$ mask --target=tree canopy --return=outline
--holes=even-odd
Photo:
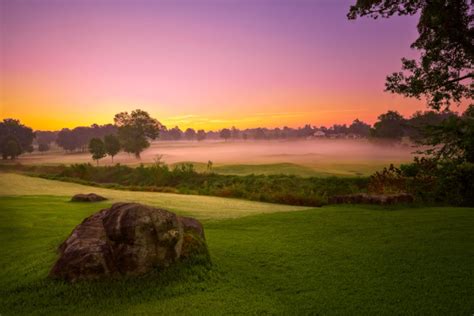
[[[431,154],[440,159],[474,163],[474,105],[470,105],[466,111],[461,115],[451,115],[444,119],[440,124],[427,126],[427,132],[425,132],[425,136],[420,139],[420,142],[425,145],[431,146],[432,147],[425,152]]]
[[[22,124],[21,124],[19,120],[11,119],[4,119],[3,122],[0,122],[0,148],[3,159],[9,158],[14,159],[21,154],[25,152],[29,152],[33,151],[32,143],[35,135],[32,129]]]
[[[223,138],[226,142],[231,136],[231,130],[226,128],[225,128],[220,131],[220,137]]]
[[[186,139],[188,140],[192,140],[196,138],[196,132],[195,130],[191,128],[187,128],[184,134]]]
[[[38,147],[38,151],[41,152],[45,152],[50,150],[50,147],[48,143],[39,143]]]
[[[117,136],[113,134],[109,134],[104,137],[104,144],[106,153],[111,156],[112,162],[115,155],[118,154],[121,148],[120,142]]]
[[[156,139],[159,135],[159,133],[163,126],[160,122],[153,118],[145,111],[138,109],[133,111],[129,114],[128,112],[122,112],[115,115],[114,122],[118,129],[118,136],[122,147],[125,152],[132,153],[139,159],[142,151],[150,146],[148,139]]]
[[[89,143],[89,151],[92,155],[93,160],[97,160],[96,161],[98,165],[99,160],[105,157],[106,155],[106,150],[104,144],[104,143],[101,139],[97,138],[92,138]]]
[[[89,143],[92,138],[103,138],[105,135],[117,133],[117,129],[113,124],[108,124],[100,126],[96,124],[94,124],[89,127],[82,126],[71,129],[73,130],[67,128],[63,129],[57,133],[56,142],[59,146],[68,151],[73,151],[79,149],[85,151]]]
[[[428,106],[436,110],[447,110],[452,103],[460,104],[463,98],[472,100],[474,94],[473,73],[474,53],[474,13],[468,0],[357,0],[355,5],[351,6],[348,15],[349,19],[366,16],[376,19],[380,17],[387,18],[396,15],[412,15],[419,14],[419,19],[417,27],[419,36],[411,46],[420,52],[419,60],[403,58],[401,71],[388,75],[386,82],[386,90],[409,97],[419,98],[423,96],[427,98]]]
[[[389,111],[383,114],[378,117],[378,121],[374,125],[374,127],[371,132],[373,136],[378,138],[393,139],[397,140],[401,139],[404,135],[404,127],[406,124],[404,117],[395,111]]]
[[[206,133],[205,131],[201,129],[202,130],[198,130],[196,137],[198,141],[202,141],[202,140],[206,139]]]
[[[370,135],[370,131],[371,127],[370,125],[358,119],[355,119],[352,124],[348,128],[351,133],[360,136],[367,137]]]

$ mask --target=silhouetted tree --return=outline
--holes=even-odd
[[[89,147],[89,151],[92,155],[92,159],[96,161],[98,166],[99,160],[105,157],[106,156],[106,152],[105,148],[104,143],[101,139],[97,138],[93,138],[90,140]]]
[[[66,128],[60,131],[57,136],[56,143],[61,147],[67,151],[71,151],[76,149],[79,148],[77,139],[77,135],[74,134],[70,129]]]
[[[104,144],[106,153],[110,156],[113,164],[113,160],[114,156],[118,154],[121,148],[120,142],[117,136],[113,134],[109,134],[104,137]]]
[[[340,124],[334,124],[330,129],[330,133],[337,135],[342,135],[343,137],[348,134],[349,130],[346,124],[338,125]]]
[[[51,143],[56,141],[58,133],[58,131],[35,131],[35,138],[38,145],[43,144],[51,144]]]
[[[234,126],[231,129],[231,138],[234,139],[238,139],[240,136],[240,130],[238,129]]]
[[[11,136],[7,136],[2,143],[1,150],[2,148],[2,157],[3,159],[7,159],[9,158],[13,160],[18,156],[21,154],[21,147],[18,141],[15,137]]]
[[[48,143],[40,143],[38,146],[38,151],[41,152],[45,152],[50,150],[50,147]]]
[[[299,128],[297,132],[297,136],[299,137],[303,137],[304,138],[312,136],[314,133],[315,132],[311,126],[311,125],[308,124],[303,127],[304,128]]]
[[[374,125],[374,127],[371,131],[372,136],[379,138],[389,139],[396,140],[400,140],[404,136],[404,132],[406,124],[406,120],[399,113],[395,111],[388,111],[386,114],[382,114],[378,117],[378,121]]]
[[[371,127],[369,124],[363,122],[358,119],[357,119],[352,122],[352,124],[348,127],[349,132],[362,137],[367,137],[370,135],[370,131]]]
[[[168,131],[168,133],[171,139],[174,140],[180,140],[182,138],[183,134],[183,133],[178,126],[176,126]]]
[[[413,140],[417,142],[423,142],[423,138],[428,137],[429,132],[431,131],[430,127],[438,126],[446,119],[451,116],[456,115],[452,112],[448,111],[441,112],[431,111],[420,112],[422,111],[416,111],[410,118],[407,122],[406,130],[406,134]]]
[[[231,131],[229,129],[225,128],[220,131],[220,137],[224,139],[226,142],[231,136]]]
[[[375,19],[379,17],[386,18],[396,15],[413,15],[419,13],[419,19],[417,27],[419,36],[411,46],[421,52],[419,61],[411,59],[402,58],[402,71],[394,73],[387,77],[386,90],[395,93],[418,98],[425,96],[430,107],[436,110],[448,109],[451,102],[460,103],[463,98],[472,99],[474,95],[474,86],[472,80],[474,76],[474,12],[471,0],[357,0],[355,5],[351,6],[348,15],[348,19],[356,19],[357,17],[368,16]]]
[[[159,133],[162,128],[162,124],[155,119],[150,117],[150,115],[145,111],[138,109],[130,113],[124,112],[115,115],[114,122],[118,129],[118,135],[121,145],[125,152],[133,153],[139,159],[142,151],[150,146],[148,139],[156,139],[159,135]]]
[[[450,115],[446,118],[436,125],[427,126],[428,131],[424,137],[419,140],[421,144],[431,146],[431,148],[424,152],[432,155],[436,158],[441,159],[452,160],[460,162],[467,162],[474,163],[474,105],[470,105],[466,111],[460,116],[454,115]]]
[[[13,159],[25,152],[29,152],[33,151],[32,143],[35,135],[32,129],[22,124],[21,124],[19,120],[11,119],[4,119],[0,124],[0,147],[2,156],[5,160],[9,157]]]
[[[256,130],[255,128],[254,138],[258,140],[261,140],[266,138],[265,130],[262,128],[257,128]]]
[[[202,130],[198,130],[197,135],[197,139],[198,141],[202,141],[202,140],[206,139],[206,133],[205,131],[201,129]]]
[[[111,134],[117,134],[117,128],[111,124],[101,126],[94,124],[89,127],[80,126],[75,128],[71,130],[66,128],[58,132],[57,135],[56,142],[59,146],[68,151],[80,150],[85,151],[89,143],[92,138],[102,138],[106,135]]]
[[[195,130],[191,128],[187,128],[184,134],[185,134],[185,138],[188,140],[194,140],[196,138],[196,134]]]

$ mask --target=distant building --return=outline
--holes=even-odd
[[[326,133],[322,131],[318,131],[314,132],[313,136],[316,137],[325,137],[326,135]]]

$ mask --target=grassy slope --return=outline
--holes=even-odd
[[[284,163],[241,164],[214,164],[212,168],[213,172],[226,175],[238,175],[243,176],[252,174],[259,175],[273,175],[277,174],[294,175],[304,177],[326,177],[335,176],[346,177],[369,176],[375,172],[389,166],[389,163],[374,162],[370,161],[358,162],[334,162],[328,161],[323,163],[311,163],[301,164],[284,162]],[[197,172],[207,172],[207,163],[188,161],[184,161],[171,164],[171,167],[178,166],[185,164],[192,164]],[[402,162],[394,164],[399,166]],[[146,166],[152,163],[145,163]]]
[[[125,201],[136,201],[166,208],[184,215],[191,214],[200,219],[216,219],[231,218],[262,213],[269,213],[285,211],[299,210],[306,209],[302,207],[256,202],[243,200],[204,196],[149,192],[138,192],[115,190],[92,187],[71,183],[48,180],[9,173],[0,173],[0,195],[48,195],[71,196],[78,193],[88,193],[93,192],[104,196],[112,200],[110,202]]]
[[[155,314],[196,314],[201,315],[239,313],[258,314],[424,314],[428,315],[447,314],[470,315],[474,309],[474,266],[471,261],[474,256],[474,210],[463,208],[437,208],[391,209],[340,206],[295,212],[285,212],[222,220],[203,220],[213,263],[211,271],[201,267],[179,266],[135,280],[69,285],[47,279],[46,275],[56,257],[54,249],[83,218],[110,203],[88,204],[69,203],[64,197],[42,196],[12,197],[0,197],[0,242],[2,249],[0,260],[0,314],[5,315],[32,314]]]

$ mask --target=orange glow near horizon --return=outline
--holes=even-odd
[[[187,128],[210,130],[217,130],[234,126],[241,129],[260,127],[272,128],[285,126],[298,127],[308,124],[315,126],[330,126],[334,124],[350,124],[356,117],[372,125],[376,121],[378,115],[390,109],[396,109],[403,115],[410,116],[415,110],[426,110],[424,103],[417,100],[412,100],[385,93],[381,91],[370,96],[359,95],[341,96],[337,98],[329,96],[323,96],[319,98],[309,95],[283,95],[260,97],[255,95],[254,100],[261,102],[254,106],[241,100],[236,100],[243,103],[229,104],[225,107],[218,109],[212,106],[202,107],[198,105],[187,111],[183,111],[165,105],[141,105],[129,106],[123,102],[112,100],[108,102],[93,104],[82,103],[81,100],[67,100],[68,95],[62,95],[51,96],[45,93],[38,92],[22,93],[22,89],[11,89],[2,98],[2,104],[0,119],[9,118],[18,118],[24,124],[36,130],[56,130],[81,126],[99,125],[113,123],[113,118],[116,113],[124,111],[131,111],[137,108],[145,110],[169,128],[178,126],[183,130]],[[386,105],[380,107],[380,99]],[[61,106],[67,102],[69,106]]]

